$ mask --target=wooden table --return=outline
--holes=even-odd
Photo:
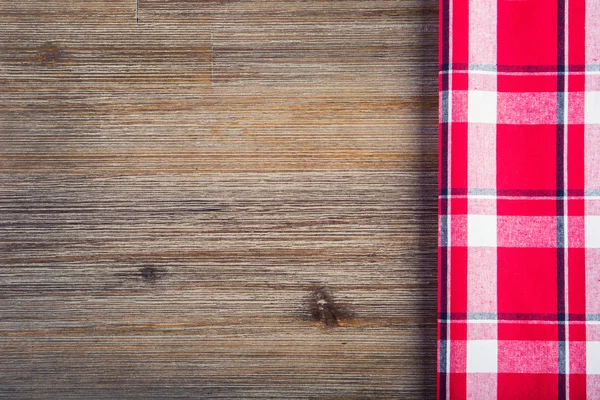
[[[0,0],[0,398],[17,399],[317,398],[321,399],[430,398],[435,397],[437,210],[437,0],[137,0]]]

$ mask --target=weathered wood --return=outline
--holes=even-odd
[[[3,25],[7,23],[33,26],[40,23],[65,23],[71,26],[77,24],[88,22],[117,23],[130,24],[136,20],[136,0],[0,0],[0,21]]]
[[[437,111],[437,2],[433,0],[337,1],[193,1],[139,0],[136,19],[136,1],[0,1],[0,318],[0,399],[140,398],[433,398],[435,390]]]

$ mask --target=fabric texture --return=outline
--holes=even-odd
[[[600,0],[440,0],[439,86],[440,95],[438,356],[438,399],[600,399]]]

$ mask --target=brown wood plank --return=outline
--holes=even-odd
[[[120,23],[129,24],[136,22],[136,9],[137,5],[135,0],[9,0],[0,0],[0,23],[4,24],[9,23],[13,24],[32,25],[39,23],[66,23],[70,25],[88,22],[100,22],[110,24]]]
[[[77,104],[104,99],[127,104],[128,96],[142,93],[144,97],[150,97],[157,92],[177,94],[190,93],[196,95],[208,94],[210,89],[211,49],[210,31],[196,27],[180,27],[173,29],[133,25],[128,27],[119,25],[97,24],[38,24],[30,26],[8,24],[0,28],[0,33],[5,40],[0,45],[0,60],[2,64],[1,89],[7,101],[25,106],[45,100],[70,100]],[[51,102],[45,110],[50,114],[60,113],[71,115],[70,103],[56,105]]]
[[[0,396],[13,399],[82,398],[433,398],[435,391],[437,116],[437,1],[169,1],[139,0],[139,24],[125,10],[135,11],[135,2],[55,1],[0,2],[7,9],[0,21],[0,159]]]
[[[335,22],[345,21],[354,23],[359,22],[379,23],[383,21],[397,21],[403,18],[414,20],[420,18],[423,14],[437,15],[437,3],[430,0],[263,0],[259,1],[249,0],[139,0],[139,22],[161,22],[172,21],[194,23],[210,23],[243,25],[249,23],[259,23],[267,26],[272,23],[276,25],[302,23],[309,21],[322,23],[323,28]]]

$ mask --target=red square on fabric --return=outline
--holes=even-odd
[[[451,262],[452,267],[450,271],[450,279],[453,296],[450,305],[450,313],[467,313],[467,278],[468,248],[464,246],[462,247],[451,247]]]
[[[572,199],[568,200],[568,215],[571,216],[584,216],[585,214],[585,201],[582,199]]]
[[[452,86],[454,90],[468,90],[468,86],[469,80],[468,71],[460,71],[458,72],[453,72],[452,75]]]
[[[564,5],[568,5],[566,12],[568,17],[566,21],[567,21],[569,29],[568,36],[568,63],[582,68],[585,63],[586,43],[585,37],[586,13],[586,0],[570,0]]]
[[[498,313],[548,314],[555,315],[557,311],[557,272],[556,268],[557,252],[555,248],[513,248],[499,247],[498,252]]]
[[[583,92],[585,88],[585,75],[581,74],[573,74],[568,76],[568,90],[571,92]]]
[[[469,0],[452,0],[452,17],[453,21],[452,26],[454,40],[452,42],[452,63],[457,64],[467,64],[469,55],[468,42],[469,44]]]
[[[499,194],[504,190],[526,190],[530,191],[541,190],[555,190],[556,186],[556,127],[552,125],[505,125],[497,125],[497,182]]]
[[[586,252],[586,248],[568,248],[568,290],[569,294],[568,309],[568,313],[577,314],[583,318],[586,312],[586,269],[585,264]]]
[[[586,399],[586,374],[569,374],[569,380],[570,386],[569,391],[570,399],[577,400],[582,400]]]
[[[467,323],[465,322],[451,322],[450,325],[450,336],[451,340],[457,340],[462,341],[467,340]]]
[[[498,92],[555,92],[557,89],[557,81],[556,76],[551,74],[536,75],[528,74],[524,75],[502,74],[498,74]]]
[[[467,379],[467,373],[450,373],[450,399],[462,400],[466,399]]]
[[[555,66],[557,62],[557,2],[542,0],[515,1],[511,0],[498,0],[498,25],[497,29],[498,41],[498,65],[518,65],[522,66],[533,65],[540,65]]]
[[[502,322],[498,324],[498,339],[501,340],[536,341],[550,341],[558,339],[558,323],[546,323],[540,324],[538,323],[515,321],[510,322]]]
[[[465,197],[459,197],[455,198],[451,198],[450,203],[451,201],[451,210],[452,214],[464,215],[468,214],[468,199]]]
[[[558,399],[558,378],[556,374],[536,374],[514,373],[498,373],[498,400],[553,400]]]
[[[585,341],[586,339],[586,327],[584,323],[576,324],[574,323],[569,325],[569,340],[572,341]]]
[[[585,128],[583,124],[572,124],[568,126],[567,136],[568,142],[567,150],[568,152],[567,160],[568,170],[568,184],[569,194],[575,194],[582,195],[585,187],[585,160],[586,156],[585,149]]]
[[[497,199],[497,212],[498,216],[555,216],[557,208],[556,204],[556,200],[552,198],[548,199],[514,198],[508,199]]]

